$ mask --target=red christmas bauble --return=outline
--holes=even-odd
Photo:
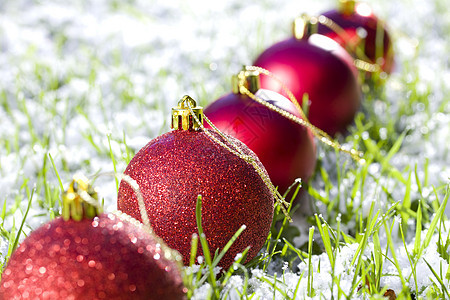
[[[309,122],[331,135],[338,133],[345,133],[347,128],[351,124],[360,105],[360,92],[357,80],[357,71],[352,63],[352,59],[346,51],[331,39],[320,35],[315,34],[307,38],[301,39],[292,38],[279,42],[265,50],[256,60],[254,64],[270,71],[287,86],[301,104],[304,94],[308,93],[310,104],[308,114]],[[261,80],[261,87],[280,93],[286,96],[280,83],[270,77],[264,76]]]
[[[185,299],[185,293],[177,263],[166,258],[167,254],[158,242],[142,229],[142,224],[135,220],[133,225],[131,219],[113,214],[101,214],[93,219],[71,220],[66,221],[60,217],[42,226],[30,234],[13,254],[2,275],[0,286],[0,299],[171,299]]]
[[[261,248],[267,237],[273,217],[274,199],[270,191],[253,166],[209,138],[203,130],[173,130],[152,140],[135,155],[124,172],[137,182],[143,197],[150,222],[156,234],[164,240],[168,246],[182,253],[184,264],[189,265],[192,234],[198,233],[195,210],[198,195],[202,195],[202,225],[211,253],[222,249],[243,224],[247,227],[218,264],[226,270],[232,263],[236,255],[250,246],[247,261],[253,258]],[[137,197],[128,184],[121,182],[118,195],[118,209],[140,220]],[[232,142],[240,147],[243,152],[257,160],[259,167],[264,169],[254,153],[238,140],[228,137]],[[216,138],[231,146],[213,131],[208,131]]]
[[[394,66],[394,54],[390,36],[386,28],[374,14],[370,6],[366,3],[359,2],[352,0],[342,2],[344,3],[337,9],[328,11],[322,14],[331,20],[345,31],[345,35],[340,34],[326,25],[319,24],[318,29],[318,33],[329,37],[335,40],[346,49],[355,57],[380,65],[384,72],[391,73]],[[356,53],[356,47],[360,47],[366,57],[362,57]]]
[[[294,122],[271,110],[247,96],[239,93],[230,93],[220,98],[205,108],[205,115],[223,132],[231,135],[243,142],[256,154],[266,169],[274,185],[278,187],[283,194],[296,178],[301,178],[304,182],[308,181],[314,170],[316,161],[316,150],[313,135],[307,128]],[[255,95],[280,108],[300,118],[301,118],[294,104],[286,98],[277,93],[259,88]]]

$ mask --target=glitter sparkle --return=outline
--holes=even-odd
[[[189,263],[192,233],[198,233],[195,215],[196,200],[198,195],[202,195],[202,223],[212,254],[217,249],[222,249],[242,224],[248,226],[220,262],[220,267],[229,268],[236,254],[243,251],[247,246],[251,246],[248,255],[248,260],[255,256],[265,241],[272,221],[273,211],[273,196],[252,166],[208,138],[204,132],[176,130],[165,134],[151,141],[137,153],[124,172],[137,181],[142,192],[151,224],[155,231],[168,245],[182,253],[185,265]],[[118,209],[140,220],[137,199],[133,191],[126,183],[122,183],[119,190]],[[243,143],[231,138],[248,155],[258,159]]]

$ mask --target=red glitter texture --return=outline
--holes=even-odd
[[[229,93],[206,107],[204,113],[222,132],[230,134],[244,143],[257,155],[265,167],[274,185],[278,187],[281,193],[285,192],[295,179],[300,178],[306,183],[314,171],[316,160],[316,150],[313,135],[307,128],[292,121],[258,103],[246,95]],[[292,102],[279,94],[261,89],[255,94],[270,103],[300,118],[300,115]]]
[[[80,221],[68,221],[58,218],[42,226],[30,234],[13,254],[2,276],[0,287],[0,299],[168,299],[185,299],[185,293],[177,263],[165,258],[165,252],[157,242],[147,232],[124,219],[112,214],[102,214],[94,219],[84,219]]]
[[[192,233],[198,233],[195,214],[197,196],[202,194],[202,225],[212,254],[217,249],[222,249],[240,227],[244,223],[247,227],[219,263],[220,266],[226,269],[232,264],[237,253],[244,251],[247,246],[251,246],[248,255],[247,262],[258,253],[265,241],[272,222],[274,199],[268,188],[252,166],[212,140],[203,131],[193,131],[175,130],[162,135],[152,140],[138,152],[127,167],[125,173],[137,181],[141,189],[150,221],[155,233],[159,236],[172,248],[177,250],[182,254],[184,263],[189,264]],[[140,220],[137,198],[128,184],[122,182],[118,193],[118,209]],[[246,153],[256,159],[260,167],[264,169],[254,153],[238,140],[229,138]],[[217,133],[209,131],[216,137],[221,140]]]
[[[360,105],[360,92],[356,76],[357,71],[353,65],[351,56],[335,42],[326,36],[314,35],[307,39],[298,40],[294,37],[280,42],[266,49],[256,60],[254,64],[270,71],[287,86],[301,104],[304,93],[308,93],[310,104],[308,114],[309,122],[331,135],[338,133],[345,133],[347,126],[351,124]],[[267,76],[261,76],[261,87],[270,90],[280,93],[286,96],[279,82]]]

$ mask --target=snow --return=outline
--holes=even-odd
[[[339,289],[345,294],[350,295],[356,263],[351,263],[358,251],[358,243],[343,246],[339,248],[333,270],[326,252],[320,255],[312,256],[311,264],[313,271],[313,287],[315,295],[311,296],[307,295],[308,287],[308,264],[303,262],[298,265],[299,271],[294,273],[288,270],[283,270],[283,274],[278,276],[277,287],[288,293],[291,298],[299,282],[298,291],[296,299],[338,299],[338,287],[332,283],[332,274],[340,279]],[[434,276],[426,262],[428,262],[434,270],[441,270],[445,273],[450,265],[437,253],[437,235],[435,235],[416,266],[417,282],[419,291],[424,291],[429,287]],[[250,289],[261,299],[285,299],[283,295],[273,289],[273,284],[263,280],[267,277],[272,283],[274,275],[269,275],[258,269],[253,269],[252,273],[253,277],[249,281]],[[400,278],[394,274],[399,274],[395,266],[386,262],[383,267],[383,274],[392,274],[381,277],[381,286],[386,286],[398,292],[402,289]],[[399,264],[402,268],[403,277],[408,279],[412,272],[412,268],[408,260],[408,256],[404,247],[398,247],[396,251],[396,256],[399,260]],[[242,290],[243,283],[241,276],[232,276],[224,292],[230,291],[229,299],[240,299],[239,294]],[[203,299],[209,287],[205,285],[197,291],[195,299]],[[375,252],[373,242],[369,244],[362,256],[365,259]],[[406,247],[410,256],[415,243],[408,243]],[[367,299],[362,295],[354,295],[351,299]],[[414,286],[414,277],[412,275],[409,281],[410,287]],[[448,287],[450,283],[448,278],[444,283]],[[422,238],[426,235],[427,231],[422,231]],[[443,237],[447,236],[448,232],[442,232]],[[362,280],[358,275],[355,282]],[[450,221],[444,225],[448,228]]]
[[[185,94],[191,95],[204,105],[230,90],[230,76],[252,60],[261,50],[288,35],[292,18],[303,12],[315,14],[335,6],[333,1],[291,1],[283,3],[275,0],[251,1],[159,1],[55,0],[41,1],[19,0],[0,2],[0,140],[9,142],[0,146],[0,190],[8,208],[20,203],[20,210],[4,219],[4,228],[20,225],[28,200],[27,191],[46,178],[51,189],[59,189],[59,184],[48,157],[50,152],[63,182],[68,182],[74,173],[80,171],[88,175],[101,174],[96,183],[108,211],[115,210],[116,190],[109,150],[108,135],[111,139],[112,152],[116,158],[127,157],[122,142],[125,135],[128,147],[135,152],[154,137],[169,130],[167,119],[171,107]],[[428,109],[420,103],[413,107],[414,115],[400,119],[398,131],[409,130],[401,149],[390,161],[407,178],[407,167],[413,168],[411,199],[420,198],[413,169],[417,165],[419,182],[424,182],[426,172],[424,161],[428,161],[428,185],[422,188],[422,198],[430,204],[435,198],[433,188],[450,182],[450,120],[448,50],[449,11],[440,11],[437,2],[377,0],[370,2],[375,11],[387,21],[396,42],[397,70],[386,83],[386,92],[391,103],[392,116],[401,109],[402,103],[414,96],[407,86],[419,81],[416,92],[429,101]],[[273,288],[273,276],[277,272],[278,288],[292,296],[299,281],[297,299],[310,299],[307,294],[308,264],[301,263],[295,273],[276,260],[267,274],[257,269],[252,270],[248,289],[261,299],[284,299],[284,295]],[[382,166],[376,162],[369,166],[370,175],[366,178],[363,196],[359,191],[353,200],[356,208],[361,202],[363,215],[367,217],[372,200],[376,209],[387,207],[388,199],[382,188],[386,189],[394,200],[403,201],[405,191],[391,178],[383,177],[377,182]],[[337,289],[330,290],[331,267],[326,253],[312,257],[314,299],[337,297]],[[350,244],[339,248],[334,273],[341,275],[341,290],[348,294],[353,278],[351,262],[358,244]],[[47,221],[48,210],[34,201],[24,230],[26,234]],[[345,210],[355,178],[349,173],[340,186],[330,189],[331,198],[341,195],[341,209]],[[449,264],[436,253],[436,234],[423,256],[435,270],[447,270]],[[422,258],[417,265],[419,291],[426,289],[434,276]],[[232,276],[224,291],[232,299],[239,299],[243,284],[243,276]],[[337,179],[332,170],[336,160],[335,155],[319,147],[319,153],[332,181]],[[396,253],[405,278],[412,272],[404,247],[400,244]],[[381,282],[398,292],[401,287],[398,276],[385,276]],[[388,118],[386,102],[374,101],[374,108],[380,119]],[[297,246],[307,242],[307,226],[297,220],[303,235],[295,240]],[[210,287],[205,283],[196,292],[193,299],[204,299]],[[3,261],[8,249],[8,243],[1,237],[0,246]],[[397,275],[397,270],[386,262],[384,272]],[[125,159],[117,159],[117,171],[125,170]],[[321,193],[325,193],[323,184],[316,178],[315,186]],[[45,191],[41,190],[34,196],[36,200],[44,200]],[[363,254],[369,257],[373,247],[371,241]],[[386,139],[386,129],[380,129],[380,137]],[[351,229],[355,224],[349,223],[341,225]],[[41,173],[46,159],[45,178]],[[410,252],[413,242],[406,245]],[[318,205],[319,213],[325,208]]]

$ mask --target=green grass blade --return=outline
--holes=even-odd
[[[32,189],[31,194],[29,198],[28,204],[20,226],[15,239],[13,249],[14,251],[17,247],[19,242],[20,236],[22,232],[27,216],[31,207],[32,201],[34,195],[35,189]]]
[[[243,265],[243,261],[247,256],[247,254],[251,247],[249,245],[242,253],[242,254],[229,268],[223,280],[221,285],[224,287],[233,274],[236,268],[246,269]]]
[[[3,204],[2,209],[0,216],[0,217],[2,221],[1,225],[0,226],[4,227],[3,226],[5,221],[6,212],[7,208],[6,207],[7,198],[5,197]]]
[[[424,249],[428,246],[431,240],[435,230],[438,223],[442,218],[447,204],[450,193],[450,185],[448,185],[447,188],[446,195],[443,201],[431,222],[427,233],[423,243],[422,244],[419,251],[418,256],[420,258],[422,254]]]
[[[198,249],[198,235],[194,233],[192,236],[191,243],[190,261],[190,266],[193,266],[195,263],[195,261]]]
[[[64,191],[64,187],[61,179],[55,164],[51,154],[49,153],[48,152],[48,156],[52,164],[53,168],[53,169],[58,180],[61,192],[62,194]]]
[[[436,272],[432,267],[427,261],[425,258],[423,259],[433,274],[440,284],[442,288],[442,290],[446,293],[448,298],[450,298],[450,295],[448,290],[442,279],[440,278]]]
[[[313,283],[313,267],[311,262],[312,258],[313,237],[314,233],[314,226],[313,226],[309,228],[309,234],[308,253],[308,279],[307,283],[308,295],[309,297],[313,297],[315,293],[314,294]]]
[[[398,272],[398,275],[402,283],[402,286],[405,287],[406,283],[404,278],[402,274],[402,271],[397,259],[395,252],[394,245],[395,245],[392,239],[391,231],[388,227],[385,219],[383,222],[386,234],[387,240],[387,246],[391,252],[393,263],[396,268]],[[392,225],[394,225],[396,221],[394,221]]]
[[[216,276],[214,273],[214,268],[212,264],[211,254],[206,237],[203,231],[202,222],[202,196],[198,194],[196,205],[196,219],[198,230],[201,245],[205,262],[209,269],[209,281],[213,290],[213,292],[216,298],[219,298],[219,291],[217,288],[217,281]]]
[[[246,228],[246,226],[244,225],[242,225],[229,241],[227,243],[225,246],[215,258],[212,264],[213,264],[214,268],[216,266],[226,253],[233,244]]]
[[[115,160],[111,145],[111,136],[109,133],[107,136],[109,148],[109,152],[111,160],[112,160],[114,173],[115,175],[117,172],[116,162]],[[119,190],[119,181],[116,175],[115,178],[116,190],[117,194]]]
[[[328,229],[328,225],[324,223],[324,224],[321,223],[317,215],[317,213],[315,216],[317,225],[322,238],[323,243],[327,254],[329,258],[331,266],[334,266],[334,258],[332,248],[331,241]]]
[[[419,253],[421,245],[421,241],[422,223],[422,216],[421,201],[419,201],[418,209],[417,210],[416,225],[416,229],[414,245],[413,253],[415,257]]]

